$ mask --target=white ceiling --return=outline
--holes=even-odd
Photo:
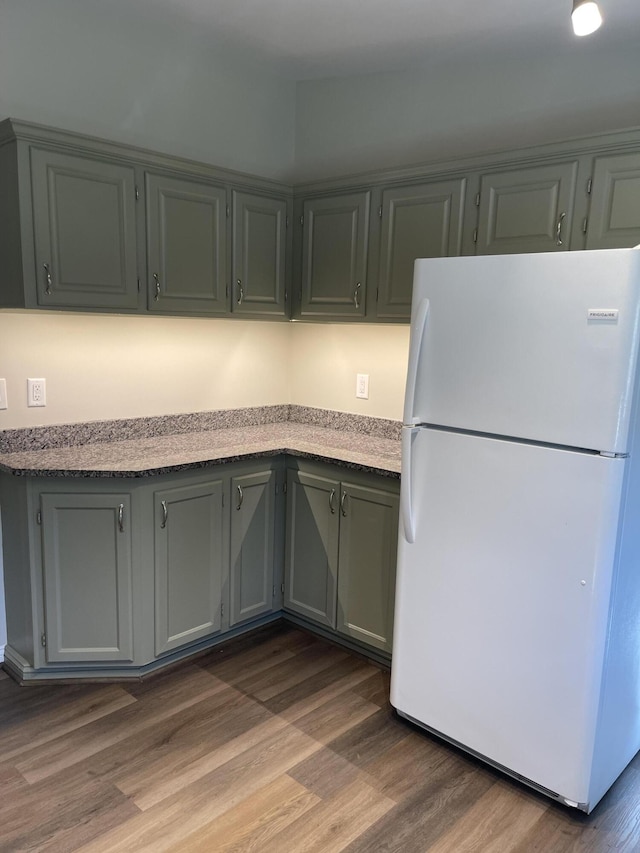
[[[571,0],[391,0],[128,0],[125,8],[168,19],[179,25],[196,26],[203,35],[253,59],[271,63],[273,68],[296,78],[330,76],[386,70],[399,70],[413,65],[439,63],[463,54],[472,57],[507,51],[512,54],[577,49],[570,25]],[[599,0],[605,23],[601,30],[581,41],[604,45],[623,39],[635,38],[640,41],[640,0]],[[640,42],[638,47],[640,83]]]

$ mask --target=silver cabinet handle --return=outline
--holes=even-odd
[[[118,526],[120,532],[124,532],[124,503],[120,503],[118,509]]]
[[[237,279],[238,294],[237,299],[237,304],[241,306],[244,296],[244,291],[241,279]]]
[[[162,514],[161,528],[163,529],[166,528],[168,517],[168,509],[166,501],[162,500],[161,502]]]
[[[360,298],[361,282],[357,282],[355,287],[354,294],[354,305],[357,310],[360,306]]]
[[[159,302],[161,288],[160,287],[159,275],[154,272],[153,277],[155,284],[155,291],[154,300]]]
[[[238,511],[239,509],[240,511],[243,501],[243,492],[242,488],[239,484],[237,487],[238,499],[236,507]]]
[[[329,505],[331,514],[335,514],[335,507],[334,503],[335,495],[335,489],[332,489],[329,496]]]
[[[45,272],[45,293],[50,296],[52,292],[51,288],[52,286],[52,278],[50,270],[50,267],[48,263],[44,263],[43,265]]]
[[[340,507],[343,518],[344,517],[348,516],[347,515],[345,503],[348,496],[346,491],[343,491],[340,503]]]
[[[561,236],[562,231],[562,227],[564,220],[566,217],[566,212],[562,212],[559,216],[556,225],[556,245],[560,246],[564,244]]]

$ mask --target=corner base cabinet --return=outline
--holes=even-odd
[[[337,479],[344,471],[337,467],[297,461],[287,472],[287,515],[284,608],[315,624],[333,630],[362,644],[387,653],[392,651],[393,617],[399,500],[399,481],[351,471],[346,479]]]

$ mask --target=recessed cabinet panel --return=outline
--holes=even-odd
[[[147,200],[148,282],[148,306],[153,312],[223,314],[226,309],[226,193],[224,188],[158,175],[146,174]]]
[[[336,584],[338,559],[339,493],[339,484],[329,479],[311,474],[289,470],[287,482],[287,529],[284,606],[318,623],[332,628],[336,627]]]
[[[481,184],[477,238],[477,254],[519,253],[568,250],[577,172],[577,162],[572,162],[492,174],[482,175]]]
[[[231,479],[231,527],[230,626],[271,612],[273,607],[275,502],[275,471],[268,471],[236,477]]]
[[[301,316],[331,316],[359,318],[364,316],[365,311],[370,192],[343,195],[334,195],[305,200],[303,208],[303,251],[302,274]]]
[[[37,292],[38,304],[43,307],[110,308],[136,308],[138,300],[136,247],[135,192],[134,168],[84,157],[33,148],[31,158]]]
[[[133,661],[131,546],[131,516],[129,495],[97,494],[41,494],[46,654],[48,663],[71,661]]]
[[[271,198],[233,191],[233,287],[232,312],[238,314],[284,315],[286,310],[285,290],[286,260],[286,233],[287,203],[285,199]]]
[[[390,652],[392,646],[393,618],[399,501],[397,494],[342,481],[339,557],[337,630],[373,647]]]
[[[414,263],[417,258],[438,257],[460,254],[462,214],[465,179],[389,189],[383,190],[382,203],[382,229],[377,307],[377,317],[388,319],[410,319],[411,305]]]
[[[181,487],[154,493],[155,556],[156,654],[161,654],[221,630],[221,597],[223,565],[222,480],[201,485]]]
[[[591,195],[591,209],[589,214],[586,244],[586,249],[615,248],[633,247],[640,244],[640,152],[635,154],[596,158]]]

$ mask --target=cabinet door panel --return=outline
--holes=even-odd
[[[418,185],[384,190],[382,198],[382,239],[380,253],[380,269],[377,304],[377,314],[379,318],[410,319],[414,261],[418,258],[437,257],[460,254],[461,236],[461,220],[465,181],[460,180]]]
[[[399,500],[397,495],[376,489],[343,482],[342,489],[340,530],[337,625],[338,631],[384,651],[391,651],[392,639]]]
[[[577,172],[577,162],[572,162],[492,174],[482,176],[477,241],[477,254],[493,254],[568,250]]]
[[[336,624],[336,585],[338,558],[338,517],[339,483],[323,477],[289,470],[287,482],[287,531],[284,606],[320,624],[333,628]]]
[[[79,661],[129,661],[133,660],[130,500],[128,495],[82,494],[42,494],[41,498],[46,634],[46,657],[48,662]]]
[[[147,174],[146,179],[147,201],[148,279],[148,306],[150,310],[177,313],[225,313],[226,307],[226,192],[223,188],[163,176]]]
[[[34,148],[31,152],[31,162],[38,303],[44,307],[51,306],[90,308],[136,308],[138,299],[136,245],[135,196],[135,175],[132,167]]]
[[[345,195],[336,195],[306,200],[304,204],[303,221],[304,225],[301,316],[333,316],[359,318],[364,316],[365,309],[370,192]]]
[[[221,608],[223,557],[222,512],[222,480],[202,485],[182,487],[156,492],[154,496],[155,556],[156,655],[219,631],[221,627]]]
[[[268,471],[236,477],[231,479],[231,543],[230,626],[270,612],[273,608],[275,502],[275,471]]]
[[[271,198],[233,191],[233,289],[232,312],[239,314],[253,314],[284,315],[286,307],[285,293],[286,239],[287,202],[283,199]]]
[[[596,158],[592,183],[591,208],[589,215],[586,248],[590,249],[631,247],[640,244],[640,152],[635,154]]]

